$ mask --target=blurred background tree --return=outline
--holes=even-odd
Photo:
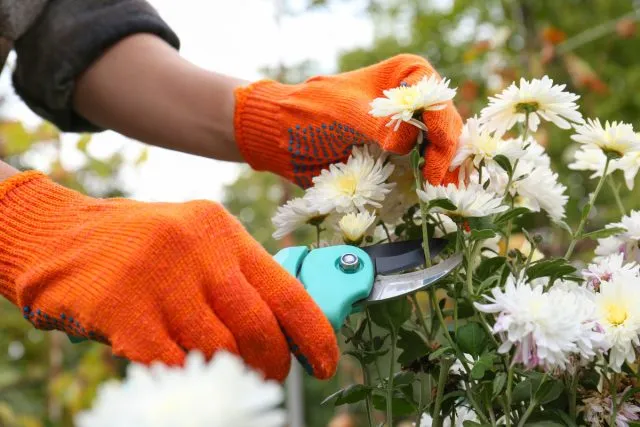
[[[529,78],[549,75],[556,83],[566,83],[569,90],[581,95],[580,103],[584,117],[598,117],[605,120],[621,120],[639,126],[640,98],[640,62],[635,57],[640,45],[636,23],[640,15],[640,2],[636,0],[485,0],[481,2],[469,0],[369,0],[362,12],[374,22],[376,36],[371,46],[359,48],[339,54],[337,72],[347,71],[372,64],[400,53],[411,53],[424,56],[459,89],[456,104],[464,118],[474,116],[486,103],[486,98],[522,77]],[[279,246],[270,236],[273,230],[270,220],[278,206],[295,194],[295,189],[269,174],[252,172],[247,168],[236,182],[226,188],[225,197],[227,207],[236,214],[265,247],[275,253]],[[568,223],[575,225],[581,209],[594,185],[585,173],[567,169],[574,147],[568,135],[550,127],[537,133],[538,140],[547,146],[554,164],[573,201],[567,208]],[[336,389],[335,383],[322,383],[306,378],[306,424],[311,427],[326,426],[334,410],[320,406],[319,402]],[[265,69],[265,75],[291,84],[302,81],[316,70],[306,61],[298,67],[288,68],[280,66]],[[562,255],[565,236],[550,236],[545,234],[547,222],[544,218],[535,218],[526,226],[545,235],[544,251]],[[593,212],[591,227],[598,228],[620,217],[609,191],[602,195],[606,208]],[[357,382],[358,371],[347,357],[343,359],[337,383]],[[358,0],[307,0],[306,10],[331,7],[337,3]],[[334,417],[332,427],[349,427],[357,424],[357,418],[341,416]],[[640,206],[640,200],[622,188],[626,206]],[[293,236],[288,244],[308,244],[312,238],[303,233]],[[304,9],[295,9],[290,5],[289,13],[304,13]]]

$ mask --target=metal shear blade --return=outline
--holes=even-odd
[[[402,274],[390,275],[376,275],[372,290],[369,296],[365,299],[360,301],[361,304],[370,304],[395,298],[415,292],[428,287],[447,275],[457,267],[462,261],[463,255],[458,253],[432,267],[417,271]]]

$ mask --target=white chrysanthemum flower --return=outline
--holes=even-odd
[[[609,353],[609,365],[614,371],[619,372],[625,360],[632,364],[635,360],[636,356],[634,347],[640,345],[640,287],[636,278],[625,275],[620,275],[610,281],[602,281],[599,288],[599,292],[595,294],[594,300],[597,308],[598,322],[603,329],[610,348]]]
[[[519,143],[514,140],[504,140],[485,129],[479,124],[477,117],[475,117],[467,120],[462,130],[457,150],[450,167],[451,171],[469,161],[476,169],[483,163],[490,161],[498,155],[503,155],[510,159],[515,159],[523,155],[523,151]]]
[[[434,233],[434,237],[441,238],[446,236],[457,231],[458,227],[454,221],[449,217],[443,214],[435,213],[431,215],[435,221],[432,222],[435,228]]]
[[[284,205],[279,207],[272,220],[276,230],[273,234],[274,239],[280,239],[301,227],[308,224],[313,225],[318,225],[323,222],[331,208],[329,204],[323,205],[323,212],[315,208],[306,198],[296,198],[290,200]]]
[[[574,155],[575,161],[568,165],[569,169],[576,170],[593,171],[589,178],[597,178],[602,176],[607,158],[603,151],[600,149],[586,147],[576,151]],[[610,165],[607,173],[610,174],[616,169]]]
[[[452,100],[456,93],[456,88],[449,88],[450,81],[446,79],[441,80],[435,74],[429,77],[425,77],[416,84],[411,86],[407,85],[383,91],[384,97],[374,99],[370,104],[371,108],[369,114],[375,117],[390,117],[391,119],[387,126],[394,126],[394,130],[398,129],[399,125],[403,122],[411,123],[416,112],[432,111],[444,109],[447,101]]]
[[[75,422],[78,427],[168,427],[182,426],[205,427],[279,427],[285,425],[286,419],[284,411],[278,407],[283,399],[283,391],[277,383],[263,380],[260,375],[247,369],[238,357],[220,351],[209,364],[199,352],[190,354],[184,368],[155,365],[149,368],[141,365],[131,365],[128,371],[128,378],[121,383],[109,382],[101,386],[92,409],[78,415]]]
[[[341,232],[344,242],[348,244],[359,245],[362,241],[376,220],[375,214],[367,211],[357,212],[349,213],[342,217],[338,223],[338,226]]]
[[[610,255],[615,254],[624,254],[626,250],[626,242],[622,238],[615,236],[609,236],[609,237],[598,239],[598,245],[595,250],[596,257],[593,259],[597,261],[602,259]]]
[[[522,158],[517,165],[510,183],[507,174],[501,168],[490,166],[486,169],[491,179],[491,189],[497,193],[504,194],[507,185],[509,182],[509,194],[513,197],[514,206],[526,208],[534,212],[545,211],[553,221],[559,221],[565,217],[565,208],[569,198],[566,194],[566,187],[558,181],[558,174],[552,171],[549,166],[543,166],[540,161],[537,165]]]
[[[466,420],[475,423],[479,422],[477,415],[472,409],[466,406],[457,406],[455,409],[455,422],[452,422],[452,417],[448,417],[442,420],[442,427],[463,427]],[[420,422],[420,427],[432,427],[433,422],[433,418],[427,413],[423,413]]]
[[[627,262],[631,261],[640,262],[640,211],[631,211],[631,213],[622,217],[620,223],[613,223],[606,225],[606,228],[620,228],[625,230],[619,234],[598,240],[598,245],[595,251],[598,260],[605,256],[618,253],[622,253]]]
[[[620,157],[632,152],[640,151],[640,138],[634,131],[632,125],[620,122],[612,122],[606,121],[604,127],[599,119],[587,119],[587,123],[575,127],[577,133],[570,137],[575,141],[584,145],[588,148],[596,148],[601,150],[606,154],[610,153]]]
[[[598,259],[595,263],[589,264],[587,268],[583,270],[582,274],[585,279],[585,286],[595,291],[599,291],[600,283],[604,281],[612,281],[624,276],[637,279],[640,273],[640,266],[634,262],[626,263],[625,262],[623,253],[615,253]]]
[[[562,129],[570,129],[571,123],[584,123],[575,101],[580,97],[564,90],[566,85],[554,85],[552,80],[546,75],[541,79],[534,79],[530,81],[521,78],[519,87],[514,83],[499,94],[494,97],[490,97],[488,106],[481,111],[480,121],[490,130],[502,135],[512,128],[517,123],[525,123],[526,113],[529,112],[529,129],[535,133],[542,119],[552,122]]]
[[[387,182],[394,169],[394,165],[389,162],[385,164],[386,155],[375,157],[371,155],[368,146],[354,147],[354,149],[346,163],[331,164],[328,170],[323,170],[320,175],[313,178],[314,186],[307,190],[305,197],[314,207],[325,207],[330,206],[340,213],[345,213],[363,210],[368,206],[380,208],[385,197],[395,185]]]
[[[488,304],[475,303],[475,307],[482,312],[499,314],[492,332],[501,335],[504,341],[498,352],[505,353],[516,347],[514,362],[523,364],[528,368],[543,366],[548,368],[565,367],[571,354],[577,354],[586,359],[592,358],[602,346],[602,335],[598,330],[595,320],[595,307],[592,301],[581,292],[571,292],[559,288],[544,292],[544,286],[533,287],[523,280],[518,282],[512,277],[508,277],[504,290],[497,287],[492,290],[492,296],[486,296]]]
[[[509,208],[502,204],[502,198],[495,193],[486,191],[480,184],[473,183],[466,186],[462,184],[458,187],[452,184],[445,186],[434,186],[426,182],[423,190],[417,190],[418,196],[423,202],[428,202],[440,199],[448,199],[455,207],[455,209],[449,210],[442,207],[434,207],[431,212],[442,213],[451,217],[462,217],[466,218],[475,217],[484,217],[502,212]]]
[[[626,154],[620,159],[616,161],[616,168],[622,171],[624,175],[626,185],[629,190],[633,190],[636,176],[640,168],[640,151],[634,151]]]
[[[536,167],[551,167],[551,160],[544,147],[533,138],[530,137],[524,142],[521,137],[514,140],[520,144],[524,152],[524,156],[520,157],[520,161],[528,162],[532,164]]]

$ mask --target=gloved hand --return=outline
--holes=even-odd
[[[402,83],[412,84],[436,72],[424,58],[415,55],[403,54],[369,67],[333,76],[314,77],[298,85],[285,85],[267,79],[236,90],[235,130],[237,143],[245,160],[255,169],[274,172],[304,187],[311,186],[311,178],[332,163],[346,159],[354,144],[377,143],[385,150],[400,154],[407,154],[416,142],[418,128],[403,123],[397,132],[387,126],[388,118],[375,118],[369,115],[371,101],[382,95],[383,90],[398,87]],[[429,131],[428,138],[430,142],[425,154],[424,177],[433,184],[443,183],[456,149],[463,122],[452,103],[448,102],[444,110],[426,112],[424,119]]]
[[[180,364],[189,350],[197,349],[209,356],[221,348],[237,353],[250,365],[264,372],[268,378],[283,380],[290,368],[290,354],[285,334],[290,338],[314,375],[324,379],[334,374],[339,356],[335,335],[328,321],[297,280],[280,267],[225,209],[216,203],[199,201],[178,204],[164,203],[145,203],[123,199],[94,199],[57,185],[38,172],[25,172],[0,183],[0,292],[23,311],[24,317],[39,329],[57,329],[73,336],[94,339],[112,345],[114,354],[145,363],[157,360],[170,364]]]

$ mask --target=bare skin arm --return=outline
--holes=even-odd
[[[74,108],[82,115],[98,125],[150,144],[198,155],[222,160],[241,162],[242,158],[234,140],[233,120],[235,103],[233,92],[236,87],[248,82],[201,69],[184,59],[171,47],[158,37],[145,34],[136,34],[120,41],[89,67],[77,82],[74,99]]]

